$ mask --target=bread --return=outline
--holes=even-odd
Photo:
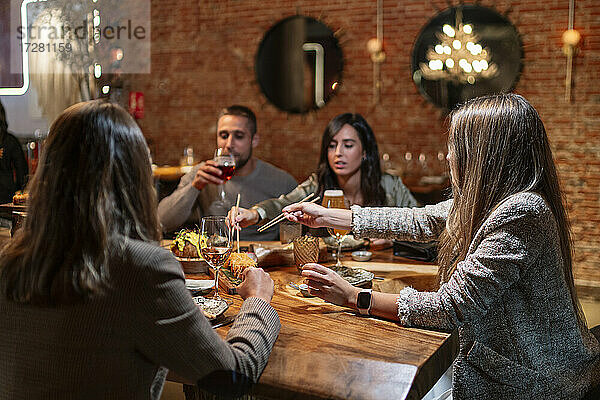
[[[13,197],[13,204],[16,205],[24,205],[27,203],[28,197],[28,193],[19,191],[15,193],[15,194]]]
[[[253,267],[257,267],[257,262],[253,259],[246,253],[231,253],[231,254],[226,264],[226,267],[231,269],[233,275],[237,278],[241,278],[243,272],[246,268]]]
[[[200,253],[200,249],[203,243],[206,244],[206,237],[198,232],[198,231],[186,229],[182,229],[177,235],[171,246],[171,250],[174,255],[181,258],[197,258],[201,257]]]

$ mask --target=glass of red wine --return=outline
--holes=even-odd
[[[228,259],[232,249],[232,237],[230,229],[225,216],[208,216],[202,218],[201,225],[201,233],[208,239],[200,244],[200,250],[201,254],[204,259],[214,271],[215,279],[213,300],[221,300],[218,292],[219,272]]]
[[[219,178],[226,182],[231,179],[234,174],[235,170],[235,159],[233,155],[228,152],[225,148],[217,148],[215,151],[213,160],[216,164],[217,168],[221,170],[222,174]],[[220,196],[222,202],[225,198],[225,192],[222,184],[220,190]]]

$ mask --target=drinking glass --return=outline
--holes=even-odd
[[[342,190],[326,190],[324,194],[323,199],[322,205],[328,208],[332,208],[349,209],[349,202],[345,198]],[[329,228],[328,229],[329,234],[335,238],[337,246],[336,259],[336,264],[334,268],[339,268],[343,267],[341,260],[341,252],[342,242],[345,237],[349,232],[349,230]]]
[[[226,182],[231,179],[234,174],[235,170],[235,159],[233,155],[228,152],[225,148],[216,148],[214,155],[213,160],[216,164],[217,168],[221,170],[222,174],[219,178]],[[223,202],[225,198],[225,193],[223,185],[220,186],[220,198]]]
[[[317,263],[319,256],[319,239],[309,235],[296,237],[293,241],[293,249],[294,261],[299,272],[302,273],[302,267],[307,263]]]
[[[215,272],[214,294],[213,299],[217,300],[221,299],[218,293],[218,286],[219,272],[229,257],[232,250],[232,238],[231,231],[227,223],[225,216],[208,216],[202,218],[201,225],[201,233],[207,237],[206,243],[201,243],[201,255]]]

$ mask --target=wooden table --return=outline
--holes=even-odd
[[[361,317],[348,309],[329,304],[317,298],[305,298],[295,289],[289,286],[289,282],[299,283],[302,279],[294,266],[266,268],[275,282],[275,291],[272,304],[279,314],[282,327],[267,366],[258,383],[253,387],[252,394],[258,398],[284,399],[419,399],[424,396],[450,365],[457,352],[457,335],[420,329],[404,328],[397,323],[376,318]],[[397,292],[407,284],[422,290],[431,289],[435,283],[436,266],[392,256],[392,250],[376,252],[372,261],[360,263],[352,261],[346,254],[344,261],[347,265],[358,266],[374,272],[376,276],[383,277],[384,281],[374,281],[374,289],[389,292]],[[234,302],[228,312],[236,313],[242,302],[239,296],[222,295]],[[220,335],[225,336],[229,327],[217,328]],[[189,275],[191,279],[200,275]]]

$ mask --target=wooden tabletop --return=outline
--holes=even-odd
[[[295,289],[289,286],[288,282],[301,283],[302,279],[294,266],[266,268],[275,282],[275,291],[272,304],[279,314],[282,327],[267,366],[252,393],[258,397],[278,399],[421,399],[450,365],[457,352],[456,335],[420,329],[404,328],[397,323],[376,318],[362,317],[348,309],[329,304],[317,298],[305,298]],[[349,254],[345,254],[344,262],[348,265],[362,267],[385,279],[373,283],[374,290],[397,293],[403,286],[410,285],[421,290],[430,290],[435,284],[436,266],[392,256],[392,249],[376,252],[371,261],[362,263],[351,261]],[[234,302],[227,313],[237,313],[242,302],[240,296],[221,295]],[[229,326],[216,329],[222,336],[226,336]],[[191,279],[200,275],[189,275]]]

